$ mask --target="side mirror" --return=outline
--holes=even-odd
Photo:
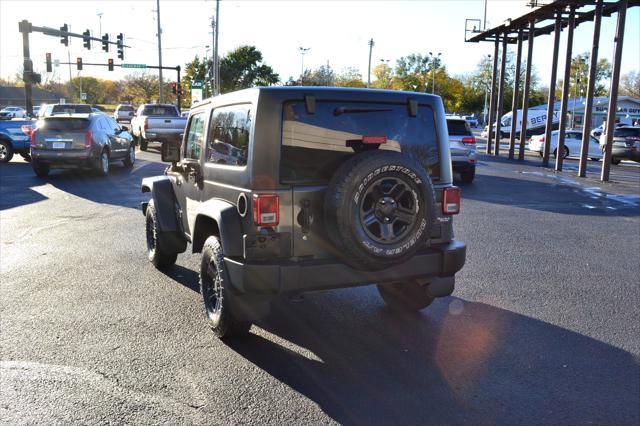
[[[164,162],[168,162],[175,163],[180,161],[180,145],[177,145],[169,143],[163,143],[161,151],[161,160]]]

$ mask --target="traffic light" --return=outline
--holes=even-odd
[[[176,95],[177,93],[177,84],[174,82],[172,82],[171,85],[171,90],[173,95]]]
[[[87,49],[91,49],[91,35],[90,30],[85,30],[87,31],[83,32],[83,46]]]
[[[68,25],[65,23],[61,28],[60,26],[60,31],[64,33],[64,34],[61,35],[60,42],[66,46],[70,45],[69,44],[69,38],[67,34],[66,34],[68,31]]]
[[[51,53],[46,53],[46,72],[52,72],[52,68]]]
[[[114,69],[114,60],[111,58],[109,58],[108,61],[108,69],[109,71],[113,71]]]
[[[77,57],[77,70],[82,70],[83,68],[82,58],[81,57]]]
[[[109,50],[109,36],[108,34],[104,34],[102,37],[102,50],[104,50],[106,52],[110,51]]]
[[[124,35],[120,32],[117,36],[117,51],[118,57],[119,59],[124,60]]]

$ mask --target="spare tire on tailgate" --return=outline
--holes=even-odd
[[[358,269],[373,270],[383,269],[405,261],[424,245],[429,235],[435,208],[434,190],[430,177],[422,165],[410,157],[394,151],[375,150],[356,154],[340,166],[329,183],[325,197],[325,221],[328,234],[337,251],[337,255],[350,265]]]

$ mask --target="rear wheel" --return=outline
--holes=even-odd
[[[5,163],[9,162],[12,158],[14,153],[13,154],[12,144],[8,142],[3,140],[4,141],[0,141],[0,163]]]
[[[461,180],[464,183],[472,183],[474,179],[475,175],[475,167],[472,168],[468,169],[467,169],[460,172]]]
[[[247,335],[251,327],[251,322],[237,320],[234,316],[232,301],[233,296],[228,275],[224,263],[224,253],[218,237],[210,236],[205,242],[203,247],[200,274],[200,287],[206,314],[213,331],[220,339]]]
[[[612,164],[617,165],[621,162],[621,159],[613,157],[612,156],[611,162]]]
[[[100,176],[107,176],[109,171],[109,155],[107,151],[103,150],[101,154],[99,159],[97,171]]]
[[[31,157],[29,153],[24,153],[20,154],[23,159],[27,162],[29,162],[31,161]]]
[[[123,161],[124,165],[129,168],[133,167],[133,166],[135,162],[135,146],[132,142],[129,147],[127,155]]]
[[[177,257],[177,253],[172,253],[163,246],[159,238],[158,221],[153,201],[152,199],[147,207],[146,214],[146,235],[148,259],[156,268],[161,269],[167,268],[175,264]]]
[[[397,311],[413,312],[418,311],[428,306],[436,299],[428,294],[426,286],[422,286],[415,282],[376,285],[381,297],[390,308]]]
[[[40,164],[36,161],[32,161],[32,167],[35,173],[38,177],[43,178],[48,176],[50,170],[50,166],[47,164]]]
[[[568,157],[569,153],[569,151],[568,147],[564,146],[563,149],[563,159]],[[557,158],[557,149],[553,152],[554,158]]]
[[[147,151],[148,145],[148,141],[147,141],[141,137],[139,138],[140,150],[143,151]]]

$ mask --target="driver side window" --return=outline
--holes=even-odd
[[[204,142],[204,138],[205,126],[204,127],[205,118],[204,113],[199,113],[194,115],[190,118],[185,145],[184,158],[186,159],[199,160]]]

